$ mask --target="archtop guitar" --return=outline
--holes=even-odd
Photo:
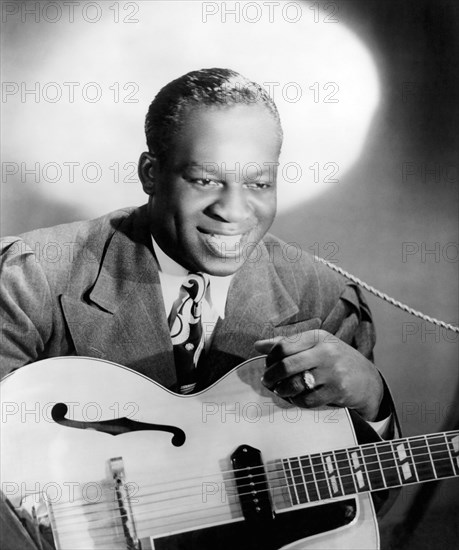
[[[370,491],[459,476],[459,431],[454,431],[358,445],[348,410],[329,408],[309,410],[296,408],[266,389],[260,382],[265,367],[264,358],[249,359],[206,390],[189,396],[176,395],[146,377],[126,368],[103,360],[78,357],[65,357],[44,360],[24,367],[6,377],[0,385],[2,403],[1,450],[2,491],[12,503],[33,500],[33,512],[41,523],[49,521],[58,550],[97,549],[213,550],[218,548],[239,550],[362,549],[379,548],[378,529]]]

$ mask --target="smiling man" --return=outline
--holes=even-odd
[[[220,313],[206,324],[207,350],[200,362],[208,361],[205,377],[209,383],[235,365],[234,361],[248,358],[259,352],[268,353],[268,369],[264,381],[268,387],[301,406],[331,404],[355,408],[366,420],[375,420],[383,395],[383,382],[369,359],[374,338],[367,309],[356,289],[349,287],[306,257],[294,264],[286,261],[282,250],[285,244],[266,234],[275,217],[277,168],[282,142],[282,130],[277,109],[268,95],[260,86],[231,71],[213,69],[189,73],[164,87],[150,106],[146,121],[146,131],[149,150],[140,156],[139,173],[145,192],[149,195],[148,222],[159,264],[163,295],[174,285],[165,279],[167,267],[184,279],[188,271],[203,272],[214,277],[207,292],[208,304],[220,302]],[[343,336],[344,341],[327,338],[327,333],[313,330],[331,326]],[[344,342],[355,345],[358,338],[363,355]],[[270,341],[259,341],[268,336],[278,338]],[[278,317],[283,309],[285,314],[283,320]],[[215,317],[221,320],[215,329]],[[176,284],[172,296],[178,294]]]
[[[171,258],[191,271],[202,271],[214,275],[231,275],[240,268],[249,247],[259,242],[272,224],[276,211],[276,173],[280,150],[279,123],[263,105],[234,104],[225,106],[215,105],[206,108],[189,105],[183,117],[180,133],[172,140],[169,158],[159,161],[155,155],[154,143],[150,153],[144,153],[140,160],[140,175],[146,192],[151,198],[148,208],[152,234],[158,244]]]
[[[177,392],[188,393],[205,388],[246,359],[267,353],[264,386],[297,405],[308,408],[326,405],[351,408],[356,425],[368,430],[368,423],[392,436],[391,398],[373,362],[374,333],[371,316],[358,288],[302,252],[293,262],[285,253],[286,244],[268,233],[276,213],[276,179],[283,134],[277,109],[265,89],[228,69],[208,69],[191,72],[166,85],[151,103],[145,123],[148,151],[141,154],[138,173],[149,200],[145,206],[117,211],[98,219],[53,227],[2,240],[2,339],[1,344],[2,374],[47,357],[75,355],[103,358],[126,366]],[[58,261],[48,259],[43,250],[51,242],[60,252]]]
[[[285,244],[267,232],[275,217],[277,169],[283,134],[277,108],[263,87],[228,69],[206,69],[186,74],[163,87],[149,107],[145,126],[148,150],[139,157],[139,176],[149,200],[143,207],[118,211],[98,219],[38,230],[19,237],[5,238],[2,243],[2,374],[47,357],[75,354],[102,358],[128,366],[170,388],[177,388],[177,350],[171,328],[174,322],[189,324],[177,314],[178,304],[190,298],[182,285],[204,285],[199,307],[203,336],[196,343],[181,342],[193,348],[192,374],[194,390],[207,386],[244,360],[262,353],[268,353],[264,384],[301,407],[325,405],[345,406],[358,412],[367,422],[387,418],[390,402],[381,377],[372,362],[374,334],[370,313],[358,289],[302,252],[294,262],[285,255]],[[43,252],[50,243],[59,250],[58,261]],[[205,278],[186,283],[189,273],[205,274]]]

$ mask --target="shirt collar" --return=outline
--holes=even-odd
[[[176,297],[178,294],[178,290],[189,272],[188,270],[176,262],[163,251],[152,236],[151,237],[154,251],[158,262],[160,274],[161,284],[170,286],[177,286]],[[229,288],[233,275],[225,276],[220,276],[208,275],[210,282],[208,293],[206,298],[222,319],[224,318],[226,302]]]
[[[165,253],[160,247],[155,240],[153,236],[151,236],[153,246],[159,265],[159,269],[163,274],[175,277],[180,277],[182,278],[188,275],[189,271],[176,262]]]

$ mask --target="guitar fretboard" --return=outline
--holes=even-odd
[[[292,506],[317,501],[349,495],[452,477],[459,475],[459,430],[435,434],[385,441],[348,448],[281,460],[284,482],[287,486]]]

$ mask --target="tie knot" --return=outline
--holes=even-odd
[[[204,298],[206,290],[208,286],[210,281],[208,275],[199,272],[197,273],[189,273],[185,281],[182,286],[194,301],[198,303]]]

